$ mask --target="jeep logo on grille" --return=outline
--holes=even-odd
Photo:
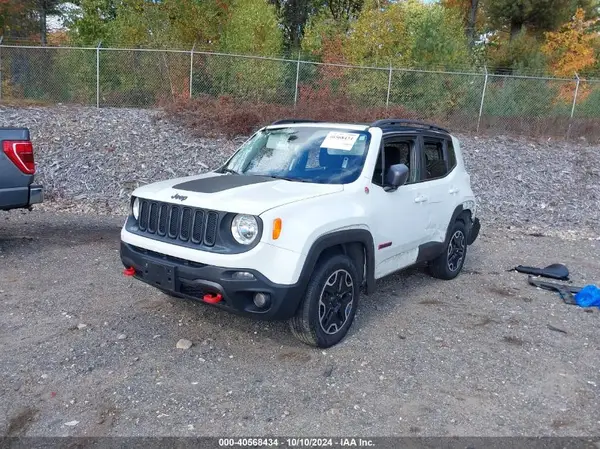
[[[176,194],[172,196],[171,199],[176,199],[182,201],[186,200],[187,198],[187,196],[183,196],[178,194]]]

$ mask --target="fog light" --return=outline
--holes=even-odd
[[[237,280],[254,280],[255,278],[253,274],[249,272],[233,272],[231,276],[232,279]]]
[[[260,293],[255,293],[253,303],[259,308],[263,308],[269,305],[270,301],[270,296],[268,295],[270,294],[258,292]]]

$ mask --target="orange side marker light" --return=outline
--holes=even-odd
[[[280,218],[276,218],[273,222],[273,226],[272,237],[273,240],[277,240],[280,236],[282,228],[282,221]]]

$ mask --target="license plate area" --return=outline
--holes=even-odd
[[[175,289],[175,267],[168,265],[150,261],[144,263],[144,277],[148,283],[162,289],[174,291]]]

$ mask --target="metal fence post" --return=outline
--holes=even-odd
[[[192,98],[193,90],[193,72],[194,56],[194,52],[196,45],[196,43],[194,43],[193,47],[190,53],[190,64],[189,85],[189,96],[190,100]]]
[[[386,101],[386,110],[389,106],[389,101],[391,89],[392,73],[392,66],[390,62],[389,74],[388,81],[388,85]]]
[[[569,122],[568,126],[566,139],[569,140],[570,138],[570,134],[572,125],[572,121],[574,117],[574,114],[576,106],[576,102],[578,97],[578,93],[580,85],[580,78],[576,72],[575,74],[576,80],[576,84],[574,96],[572,106]]]
[[[3,72],[2,65],[2,47],[1,47],[3,40],[3,36],[4,35],[0,36],[0,102],[2,99],[2,76]]]
[[[96,104],[97,108],[100,108],[100,50],[102,43],[102,41],[100,41],[96,49]]]
[[[476,132],[478,133],[479,132],[483,111],[484,102],[487,88],[488,78],[488,73],[487,68],[488,67],[484,66],[485,74],[484,83],[481,100]]]
[[[294,105],[294,109],[296,107],[298,98],[298,88],[299,80],[300,62],[300,51],[298,52],[297,67],[295,83]]]

